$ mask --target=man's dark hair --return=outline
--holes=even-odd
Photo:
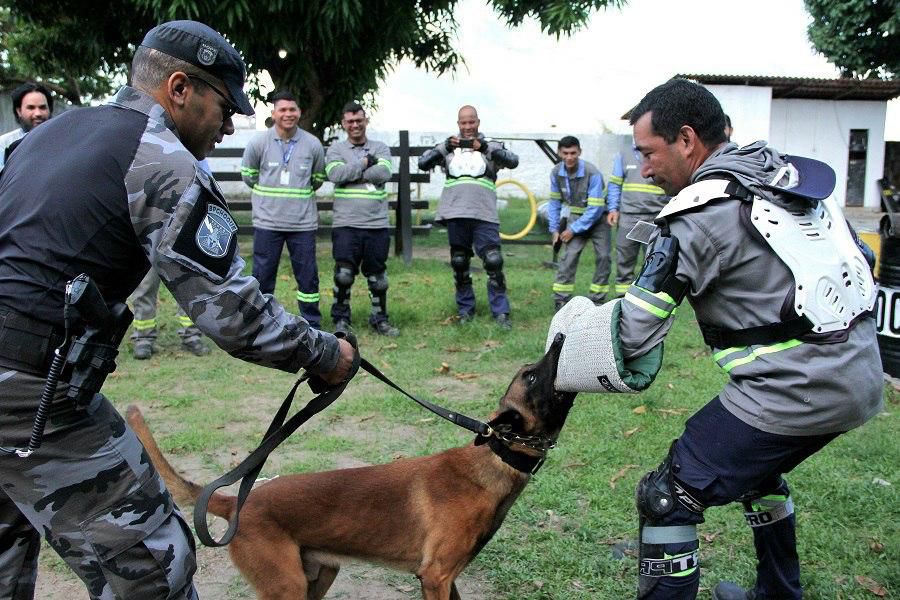
[[[44,85],[34,82],[26,82],[14,89],[11,95],[13,105],[14,117],[18,118],[17,110],[21,108],[24,96],[30,93],[35,92],[41,93],[45,96],[50,113],[52,114],[53,108],[53,99],[49,90]]]
[[[354,101],[352,101],[345,104],[342,110],[342,114],[348,113],[365,112],[365,110],[362,105]]]
[[[296,103],[298,103],[295,95],[289,91],[285,90],[282,90],[275,93],[271,96],[271,101],[273,105],[281,100],[290,101]]]
[[[670,144],[675,142],[682,126],[690,126],[707,147],[713,148],[726,141],[724,132],[725,124],[725,115],[718,101],[709,90],[699,84],[680,78],[674,78],[650,91],[630,113],[629,120],[632,125],[646,113],[651,112],[651,123],[653,132],[662,137]]]
[[[577,147],[580,149],[580,144],[579,140],[574,136],[568,135],[561,138],[558,142],[558,149],[564,148]]]

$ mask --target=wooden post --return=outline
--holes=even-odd
[[[395,240],[395,255],[402,255],[405,265],[410,266],[412,258],[412,220],[410,190],[410,157],[409,134],[408,130],[400,130],[399,135],[399,175],[397,199]]]

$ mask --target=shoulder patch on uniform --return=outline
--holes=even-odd
[[[238,228],[230,214],[225,210],[217,205],[208,203],[206,215],[199,225],[195,235],[195,241],[198,248],[205,254],[213,258],[221,258],[227,254],[232,239]]]

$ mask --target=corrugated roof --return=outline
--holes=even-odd
[[[739,85],[772,87],[772,98],[778,99],[782,98],[842,100],[865,100],[886,101],[900,96],[900,79],[889,80],[844,78],[836,79],[742,75],[679,74],[674,77],[690,79],[705,85]]]

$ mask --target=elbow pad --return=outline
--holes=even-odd
[[[642,270],[634,284],[652,293],[666,293],[673,299],[676,304],[680,304],[686,294],[688,285],[676,278],[678,262],[679,241],[675,236],[659,236],[652,248],[648,253]]]

